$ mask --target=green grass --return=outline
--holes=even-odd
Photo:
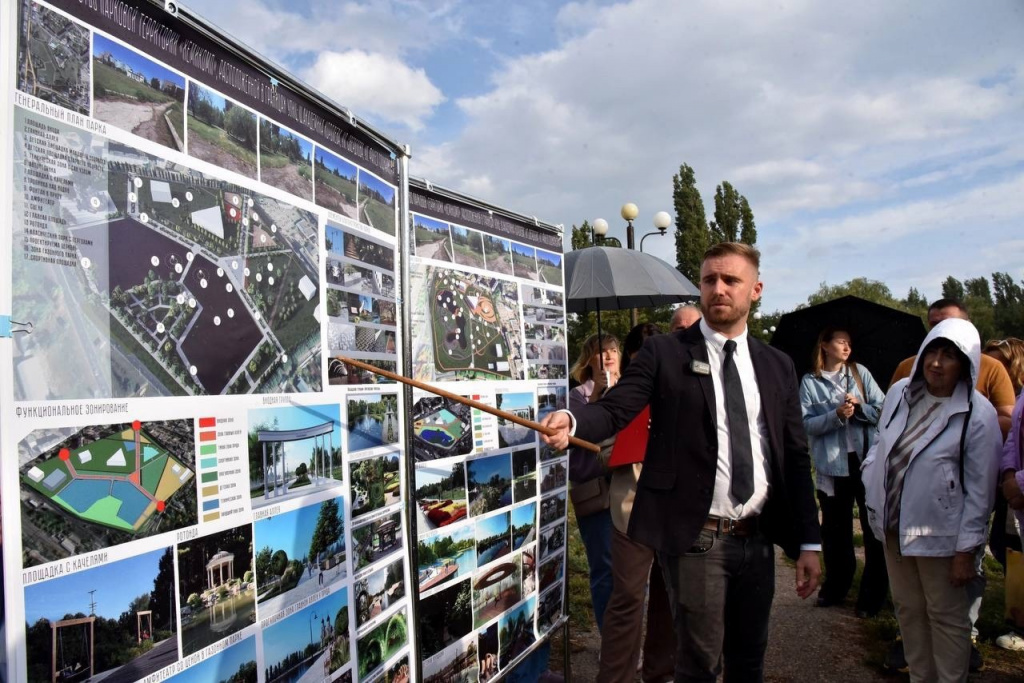
[[[287,166],[290,162],[289,158],[285,155],[269,153],[261,150],[260,155],[260,160],[261,168],[282,168]]]
[[[178,135],[184,145],[184,131],[185,127],[184,118],[184,111],[181,103],[175,103],[167,110],[166,115],[175,131]]]
[[[156,103],[164,103],[176,100],[162,91],[151,88],[147,83],[136,82],[121,72],[95,59],[93,59],[93,84],[94,96],[99,99],[121,96],[141,102]]]
[[[317,184],[324,184],[342,194],[346,202],[354,206],[356,203],[356,184],[354,180],[335,175],[323,167],[318,167],[315,178]]]
[[[215,146],[229,154],[255,167],[257,162],[255,151],[242,146],[228,136],[224,130],[209,125],[190,115],[188,119],[189,135],[194,135]]]
[[[396,227],[396,215],[393,208],[384,205],[371,199],[365,204],[364,211],[372,225],[372,227],[388,235],[395,235]]]
[[[163,454],[144,466],[142,470],[141,482],[143,487],[152,494],[155,495],[159,482],[163,475],[164,469],[168,456]]]

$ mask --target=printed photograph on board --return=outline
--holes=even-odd
[[[412,278],[412,316],[414,331],[413,350],[415,378],[427,381],[503,379],[522,379],[524,375],[520,318],[517,287],[513,281],[431,266],[415,269]]]
[[[421,599],[418,612],[420,644],[424,658],[429,658],[470,633],[473,627],[470,580],[463,580]]]
[[[523,549],[521,556],[522,560],[522,569],[523,573],[522,577],[523,595],[528,596],[534,593],[537,588],[536,546],[532,545]]]
[[[413,426],[413,454],[417,461],[426,461],[469,454],[473,449],[472,408],[464,404],[442,396],[424,395],[416,400],[412,408]]]
[[[466,473],[470,515],[476,517],[512,504],[512,485],[511,453],[503,453],[466,461]]]
[[[484,519],[478,519],[475,524],[475,536],[477,547],[477,565],[481,567],[511,552],[510,525],[510,517],[508,512],[503,512]]]
[[[257,149],[258,127],[256,113],[226,98],[217,92],[191,80],[188,89],[187,146],[188,154],[219,167],[241,174],[257,180]]]
[[[290,683],[304,680],[328,681],[332,673],[346,665],[350,660],[349,608],[347,588],[342,588],[299,610],[263,630],[263,656],[265,664],[264,679],[267,683]]]
[[[540,519],[541,527],[546,526],[556,521],[565,517],[566,509],[566,492],[563,491],[553,495],[543,498],[541,502]]]
[[[475,633],[455,643],[435,655],[424,660],[421,666],[421,670],[425,683],[476,683],[479,679],[477,645],[477,638]]]
[[[383,621],[358,638],[357,645],[358,679],[362,680],[378,670],[388,660],[399,652],[408,643],[408,624],[405,611],[401,610]]]
[[[378,617],[406,596],[404,576],[404,561],[401,557],[393,562],[361,577],[355,581],[353,588],[355,599],[356,629],[360,630],[364,625]]]
[[[514,551],[536,540],[536,503],[532,502],[527,504],[518,506],[511,511],[512,533],[512,550]]]
[[[519,393],[496,393],[495,407],[502,411],[512,414],[522,419],[531,421],[535,420],[534,409],[534,395],[528,391]],[[531,429],[504,417],[497,417],[499,447],[503,448],[525,444],[533,444],[536,440],[536,433]]]
[[[487,270],[502,275],[511,276],[514,274],[513,269],[511,243],[509,240],[486,234],[483,234],[484,249],[486,266]]]
[[[418,515],[418,528],[421,532],[447,526],[463,519],[467,514],[467,498],[465,472],[465,464],[460,461],[448,465],[423,463],[416,466],[416,496]]]
[[[195,436],[193,419],[99,425],[80,429],[45,429],[33,431],[19,443],[23,555],[25,567],[74,556],[197,524],[197,497],[195,483]]]
[[[298,197],[311,201],[313,197],[313,171],[312,164],[313,146],[311,142],[266,118],[260,117],[259,124],[260,128],[259,141],[260,181]]]
[[[469,575],[476,569],[476,559],[474,529],[472,525],[464,524],[452,530],[443,530],[429,536],[421,537],[418,543],[417,557],[419,562],[418,572],[419,592],[423,593],[444,584]]]
[[[513,494],[514,502],[518,503],[536,496],[537,492],[537,479],[536,475],[537,461],[537,448],[529,448],[512,452]]]
[[[400,459],[398,452],[390,452],[382,455],[351,463],[352,507],[353,518],[357,518],[367,513],[400,502],[401,475],[399,471]]]
[[[535,254],[535,248],[514,242],[512,242],[512,253],[513,271],[515,276],[521,278],[535,281],[539,279]]]
[[[414,231],[415,249],[415,255],[420,258],[451,262],[454,260],[453,250],[449,224],[432,218],[412,213],[412,219]]]
[[[528,599],[520,606],[502,616],[499,622],[500,659],[503,668],[509,665],[517,657],[527,651],[536,641],[536,637],[534,625],[535,618],[536,596]]]
[[[472,579],[473,622],[475,627],[479,628],[512,607],[522,599],[522,559],[519,553],[479,570]]]
[[[561,287],[563,283],[562,272],[562,255],[560,254],[538,249],[536,251],[536,258],[538,269],[539,281],[543,283]]]
[[[321,405],[288,405],[248,410],[248,457],[251,500],[254,508],[299,498],[315,492],[340,486],[345,475],[341,455],[341,432],[340,409],[337,404]]]
[[[478,632],[478,641],[479,677],[480,683],[486,683],[496,677],[500,670],[498,628],[498,622],[496,621],[487,628]]]
[[[382,394],[361,394],[356,398],[348,398],[347,413],[348,452],[353,453],[367,449],[398,443],[399,425],[397,410],[397,394]]]
[[[538,573],[538,578],[540,590],[543,591],[560,582],[563,576],[564,556],[559,554],[549,560],[545,561],[539,566]]]
[[[549,414],[558,410],[563,410],[567,408],[568,398],[568,389],[564,386],[542,386],[537,389],[538,421],[544,420]]]
[[[17,61],[17,86],[19,90],[40,99],[85,115],[89,114],[90,84],[90,33],[87,28],[31,0],[22,0],[20,4],[18,56]]]
[[[174,562],[171,548],[162,548],[25,587],[25,635],[28,682],[47,683],[54,680],[104,680],[116,683],[132,683],[179,660],[174,594]]]
[[[546,559],[556,552],[561,550],[565,545],[565,540],[566,528],[564,524],[557,524],[553,526],[543,530],[540,535],[540,543],[539,545],[541,558]]]
[[[184,152],[185,129],[184,124],[185,78],[117,42],[96,33],[93,37],[92,56],[93,117],[116,127],[174,150]]]
[[[452,224],[451,229],[451,236],[455,262],[461,265],[484,269],[485,265],[482,236],[480,232]]]
[[[396,188],[363,169],[359,169],[358,176],[359,221],[385,234],[392,236],[396,234],[397,217],[396,208]]]
[[[178,544],[176,555],[183,657],[191,654],[255,623],[255,586],[252,553],[253,539],[251,525],[244,525]]]
[[[401,524],[401,515],[398,511],[353,528],[352,535],[353,571],[358,572],[365,567],[401,550],[402,546],[403,532]]]
[[[239,643],[225,649],[218,653],[167,679],[167,683],[258,683],[258,669],[255,637],[250,637]]]
[[[563,592],[560,588],[556,588],[540,596],[537,608],[537,628],[540,635],[544,635],[556,624],[562,613]]]
[[[254,564],[257,589],[257,604],[261,620],[342,580],[347,576],[344,525],[344,499],[338,497],[258,520],[253,525],[255,559]]]
[[[407,655],[401,658],[389,667],[385,674],[384,683],[409,683],[411,674]]]
[[[314,175],[315,191],[315,204],[346,216],[354,220],[358,220],[357,202],[358,170],[356,166],[320,146],[316,146]]]
[[[565,487],[567,482],[567,477],[566,460],[551,463],[543,466],[541,470],[541,475],[540,490],[542,494],[561,488]]]

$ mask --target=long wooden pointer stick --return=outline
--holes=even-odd
[[[480,410],[549,436],[557,435],[557,430],[544,426],[537,422],[521,418],[516,415],[420,381],[408,378],[360,361],[341,356],[332,357],[351,366],[363,369],[373,373],[449,399],[454,401]],[[569,444],[598,454],[601,450],[599,445],[574,437],[569,437]]]

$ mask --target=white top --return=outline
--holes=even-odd
[[[844,372],[848,369],[844,366],[842,369],[834,371],[821,370],[821,376],[832,383],[837,393],[839,402],[844,402],[848,390],[844,385],[846,378],[850,376]],[[856,446],[854,442],[854,435],[853,430],[848,429],[848,421],[843,419],[843,428],[846,434],[847,453],[856,452]]]
[[[754,467],[754,491],[747,503],[740,503],[730,495],[731,467],[729,428],[724,392],[722,365],[725,356],[723,347],[728,338],[711,329],[702,317],[700,324],[700,330],[705,338],[715,395],[718,450],[717,467],[713,497],[709,514],[720,518],[739,519],[755,516],[761,512],[767,500],[770,490],[768,459],[766,455],[769,449],[767,425],[765,421],[756,377],[750,356],[746,328],[739,336],[732,338],[736,343],[734,359],[743,389]]]

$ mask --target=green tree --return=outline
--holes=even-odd
[[[843,296],[852,295],[880,304],[905,310],[903,303],[894,298],[889,287],[882,282],[865,278],[856,278],[839,285],[831,286],[823,282],[817,291],[808,297],[808,305],[814,305],[826,302]]]
[[[676,230],[675,232],[677,269],[695,284],[699,281],[700,269],[702,258],[709,245],[709,231],[702,199],[696,186],[695,173],[689,165],[682,164],[678,173],[673,176],[673,202],[676,215]]]
[[[741,217],[739,241],[751,245],[756,245],[757,237],[756,224],[755,224],[753,212],[746,198],[741,196],[740,209]]]
[[[965,297],[965,289],[963,284],[957,279],[950,274],[942,284],[942,298],[953,299],[963,301]]]
[[[715,219],[710,225],[711,244],[725,241],[732,242],[737,241],[742,212],[741,207],[741,196],[728,181],[723,181],[716,189],[714,201],[715,208],[714,213]]]
[[[309,553],[310,557],[317,557],[321,552],[325,552],[340,539],[343,532],[339,505],[335,499],[330,499],[322,503],[310,545]]]
[[[584,220],[582,224],[578,227],[574,224],[571,231],[571,250],[577,250],[592,246],[592,240],[591,227],[588,221]]]

